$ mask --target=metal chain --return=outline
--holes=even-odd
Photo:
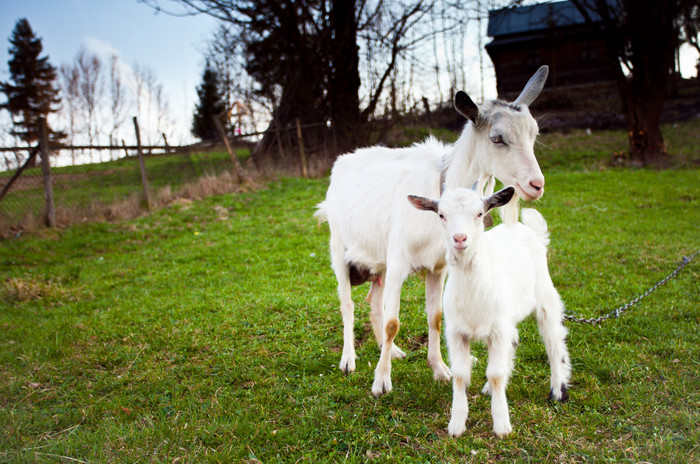
[[[644,293],[639,295],[625,305],[619,307],[610,313],[594,318],[585,318],[569,314],[564,315],[564,320],[580,323],[595,325],[612,318],[618,318],[621,316],[632,306],[648,296],[657,289],[673,278],[677,276],[684,267],[687,266],[696,255],[700,254],[700,250],[698,250],[686,258],[685,256],[682,261],[676,269],[670,274],[657,283]]]

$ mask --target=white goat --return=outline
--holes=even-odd
[[[436,379],[450,380],[451,374],[440,353],[441,297],[445,274],[445,247],[439,220],[426,218],[406,202],[406,195],[413,193],[436,198],[443,183],[452,188],[471,185],[477,179],[486,180],[494,177],[506,184],[516,185],[518,195],[529,201],[538,199],[544,192],[544,178],[534,155],[533,147],[539,128],[527,108],[541,92],[549,70],[544,65],[533,75],[515,102],[490,101],[480,109],[462,90],[455,95],[455,108],[469,120],[457,142],[447,146],[432,138],[408,148],[396,149],[377,147],[362,149],[339,157],[334,165],[325,201],[319,204],[315,217],[329,222],[331,263],[337,279],[344,330],[344,344],[339,368],[347,373],[354,371],[356,357],[353,332],[354,308],[350,287],[371,280],[369,298],[374,334],[382,352],[376,368],[372,392],[375,397],[391,390],[391,359],[406,356],[394,343],[399,327],[399,304],[402,284],[411,273],[426,269],[426,309],[429,327],[428,360]]]
[[[482,392],[492,394],[491,409],[494,433],[499,436],[511,433],[511,428],[505,390],[513,368],[514,351],[519,339],[516,324],[535,311],[540,333],[545,344],[551,370],[551,385],[550,398],[564,402],[568,397],[567,389],[571,368],[565,341],[567,330],[562,324],[563,304],[551,280],[547,265],[548,230],[546,222],[540,213],[532,209],[522,209],[523,223],[502,224],[484,233],[483,217],[491,209],[509,202],[514,193],[514,187],[508,187],[488,197],[480,197],[475,184],[473,189],[446,190],[438,201],[410,195],[409,200],[416,208],[436,212],[443,223],[447,246],[448,275],[443,299],[446,338],[453,375],[453,400],[448,432],[453,436],[459,436],[465,432],[468,413],[467,392],[471,379],[470,342],[484,340],[488,343],[487,382]]]

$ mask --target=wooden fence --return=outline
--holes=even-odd
[[[123,150],[127,155],[127,159],[138,159],[140,182],[140,199],[148,210],[153,206],[153,190],[149,177],[146,160],[158,153],[181,153],[186,157],[191,157],[193,153],[204,152],[213,145],[198,144],[183,146],[170,146],[165,138],[165,145],[142,146],[138,121],[134,116],[133,120],[136,139],[136,145],[126,145],[122,140],[122,145],[92,146],[69,146],[51,143],[48,138],[45,120],[40,120],[40,140],[36,147],[0,147],[0,152],[12,152],[25,151],[29,155],[11,176],[0,176],[0,223],[8,222],[0,225],[0,237],[8,236],[7,229],[12,227],[11,222],[21,222],[19,218],[25,213],[22,209],[27,209],[27,203],[23,201],[16,207],[20,210],[13,215],[7,214],[9,204],[6,197],[21,176],[37,178],[37,169],[30,169],[35,165],[38,155],[40,160],[43,197],[41,211],[42,223],[50,227],[56,226],[56,200],[54,196],[54,185],[56,180],[52,173],[50,158],[50,153],[57,151],[74,150]],[[279,134],[285,131],[289,134],[294,134],[297,143],[298,161],[302,176],[306,177],[309,173],[307,155],[307,148],[304,143],[304,128],[326,126],[322,123],[302,125],[297,119],[295,126],[271,130],[267,133]],[[242,167],[233,145],[227,136],[219,120],[215,119],[216,126],[229,159],[228,170],[237,184],[244,184],[249,181],[247,173]],[[200,176],[209,174],[213,171],[220,171],[221,159],[212,159],[206,168],[199,167],[192,161],[193,168]],[[76,174],[78,166],[71,171],[74,180],[82,176],[86,177],[100,174],[87,171],[100,165],[90,164],[86,171]],[[239,134],[234,140],[265,134],[265,131],[247,134]],[[26,189],[27,182],[18,183],[14,190],[19,191]],[[170,177],[166,169],[160,169],[159,176]],[[61,168],[60,180],[66,180],[65,168]],[[59,182],[59,192],[63,194],[67,187]],[[128,153],[136,153],[136,158]],[[31,171],[33,175],[24,174]],[[106,176],[104,183],[108,183]]]

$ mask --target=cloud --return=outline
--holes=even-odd
[[[88,36],[83,39],[82,44],[87,51],[98,56],[106,66],[110,66],[113,55],[117,57],[117,66],[122,77],[131,76],[134,72],[134,67],[122,61],[120,50],[110,43],[106,41],[93,37]]]

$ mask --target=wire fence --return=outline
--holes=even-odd
[[[0,148],[5,154],[24,150],[22,158],[23,168],[12,171],[0,172],[0,238],[8,238],[48,225],[64,225],[97,220],[117,220],[135,217],[152,207],[168,204],[180,198],[194,199],[248,188],[261,174],[250,158],[256,146],[254,142],[246,142],[242,137],[231,140],[224,136],[224,145],[202,144],[184,147],[161,146],[99,147],[50,147],[51,160],[49,193],[46,186],[47,174],[40,165],[43,158],[38,146],[32,160],[27,161],[32,150],[25,148]],[[283,150],[283,139],[288,155],[294,153],[296,174],[307,175],[315,158],[327,158],[326,147],[320,146],[316,138],[303,133],[304,128],[325,126],[324,124],[298,125],[277,130],[278,149]],[[110,161],[80,165],[56,166],[59,152],[65,158],[75,151],[84,154],[91,150],[101,150],[110,152],[109,158],[120,152],[122,157]],[[52,195],[53,211],[49,209],[47,197]]]

